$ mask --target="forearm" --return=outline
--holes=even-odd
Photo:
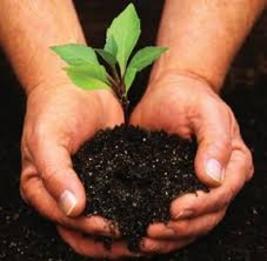
[[[44,1],[26,0],[0,0],[0,41],[15,70],[18,77],[26,91],[30,92],[34,87],[47,82],[59,82],[67,80],[65,73],[62,70],[62,62],[50,51],[49,46],[67,43],[83,43],[85,40],[71,0],[48,0]]]
[[[201,78],[209,83],[216,91],[220,90],[231,61],[259,15],[266,5],[266,0],[235,0],[231,1],[225,0],[166,0],[164,11],[158,37],[158,45],[169,47],[169,51],[160,60],[154,68],[151,79],[153,80],[166,71],[175,71],[186,74],[191,74]]]

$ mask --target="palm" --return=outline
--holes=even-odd
[[[26,119],[26,125],[28,120],[32,125],[35,124],[36,131],[41,131],[45,132],[45,135],[49,135],[49,132],[54,135],[59,135],[63,138],[70,141],[71,144],[69,148],[72,151],[77,150],[84,141],[94,135],[94,134],[98,129],[112,126],[123,123],[123,113],[119,104],[110,92],[104,91],[100,94],[99,92],[87,92],[77,89],[72,86],[63,87],[56,89],[52,92],[44,90],[41,94],[33,95],[32,99],[29,99],[29,103],[28,107],[34,107],[33,109],[29,108]],[[105,108],[103,105],[105,102]],[[39,125],[38,123],[43,123]]]
[[[134,124],[139,124],[150,129],[163,129],[169,133],[176,133],[183,137],[187,138],[193,134],[190,121],[193,114],[197,114],[197,110],[196,101],[200,101],[204,87],[200,85],[199,92],[197,92],[198,86],[195,86],[195,82],[185,79],[182,82],[174,77],[165,78],[156,82],[150,90],[146,94],[135,110],[131,118],[131,122]],[[213,98],[216,95],[210,94]]]

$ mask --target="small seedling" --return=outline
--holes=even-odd
[[[50,48],[59,55],[68,65],[65,69],[72,82],[79,87],[87,90],[106,89],[111,88],[123,107],[126,120],[128,117],[128,104],[129,106],[128,94],[129,90],[132,85],[137,73],[154,62],[161,54],[167,50],[166,48],[150,46],[139,50],[136,54],[131,57],[132,52],[136,45],[141,33],[140,24],[140,20],[133,4],[129,4],[125,10],[117,17],[113,21],[106,34],[106,42],[103,49],[93,48],[79,44],[70,44],[54,46]],[[102,60],[104,65],[100,64],[98,58]],[[128,58],[131,58],[130,63]]]

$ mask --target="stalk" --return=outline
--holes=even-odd
[[[129,123],[129,103],[130,103],[126,92],[126,88],[125,84],[123,80],[121,80],[119,86],[118,91],[119,95],[118,97],[123,109],[124,113],[125,120],[125,124],[128,125]]]

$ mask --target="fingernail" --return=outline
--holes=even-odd
[[[68,216],[71,214],[77,203],[77,200],[74,194],[68,190],[65,190],[60,197],[59,206],[64,213]]]
[[[184,219],[191,218],[193,216],[194,212],[191,210],[186,210],[188,209],[184,210],[183,210],[177,214],[175,218],[176,220],[180,219]]]
[[[221,183],[223,179],[223,176],[221,164],[216,160],[214,159],[210,159],[206,162],[205,171],[206,169],[206,173],[209,177],[217,182]]]

